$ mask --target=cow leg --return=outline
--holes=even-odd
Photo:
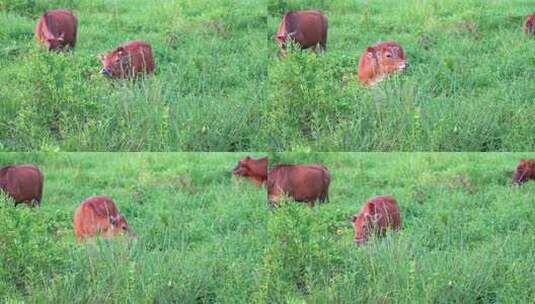
[[[321,42],[320,44],[322,51],[324,51],[325,53],[326,49],[326,41]]]
[[[278,207],[278,203],[276,201],[272,200],[268,200],[268,207],[270,208],[274,208]]]
[[[323,192],[319,198],[319,202],[322,204],[324,203],[328,203],[329,201],[328,191],[324,191],[326,192]]]

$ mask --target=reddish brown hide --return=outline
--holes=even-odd
[[[266,157],[258,159],[254,159],[247,155],[246,157],[240,160],[232,172],[234,176],[239,176],[247,178],[254,182],[257,186],[261,186],[267,179],[268,158]]]
[[[86,238],[90,238],[101,234],[105,238],[113,237],[121,233],[125,232],[134,237],[134,235],[127,222],[125,217],[120,214],[119,213],[115,204],[111,198],[104,196],[94,196],[86,199],[79,205],[74,214],[74,229],[76,238],[80,241]]]
[[[328,201],[328,191],[330,183],[330,174],[327,168],[321,165],[312,164],[310,165],[279,165],[274,167],[269,171],[267,181],[268,199],[269,205],[278,205],[281,197],[285,195],[299,202],[308,202],[312,208],[317,200],[321,203]]]
[[[326,47],[328,26],[328,19],[320,11],[314,10],[308,10],[302,11],[289,12],[284,15],[280,23],[276,38],[279,44],[281,55],[286,54],[286,44],[290,38],[294,41],[303,49],[319,46],[325,51]]]
[[[532,14],[527,16],[527,17],[524,23],[524,32],[529,35],[531,35],[535,34],[535,13]]]
[[[401,72],[405,70],[408,65],[403,49],[396,41],[387,41],[385,42],[380,42],[367,48],[362,55],[359,62],[358,77],[361,83],[367,86],[376,84],[382,80],[389,74],[399,71]]]
[[[521,184],[526,182],[531,179],[535,179],[535,159],[524,159],[520,160],[513,176],[513,183],[516,184]]]
[[[151,46],[147,43],[143,41],[129,41],[124,43],[115,49],[109,52],[99,56],[103,67],[100,74],[114,78],[128,78],[140,75],[153,73],[155,66]]]
[[[43,188],[44,178],[42,173],[39,168],[33,165],[14,165],[10,166],[7,166],[0,169],[0,189],[14,200],[16,207],[19,203],[34,204],[40,206]]]
[[[358,214],[353,216],[352,220],[355,232],[354,242],[359,245],[366,243],[370,235],[383,236],[388,229],[399,230],[401,226],[401,217],[398,205],[395,199],[390,196],[378,196],[369,199],[362,207]]]
[[[37,23],[35,30],[35,35],[38,41],[45,44],[49,50],[61,50],[68,46],[74,48],[76,43],[78,22],[76,17],[70,11],[63,9],[54,9],[46,12],[41,16]]]

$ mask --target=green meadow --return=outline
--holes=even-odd
[[[9,151],[367,151],[529,151],[535,149],[535,127],[532,120],[535,109],[535,52],[535,40],[524,35],[521,28],[524,17],[533,10],[533,4],[524,0],[390,0],[376,1],[354,0],[239,0],[160,1],[152,0],[0,0],[0,138],[0,150]],[[309,51],[294,50],[284,59],[278,58],[278,45],[272,38],[285,11],[310,8],[321,9],[329,19],[327,51],[318,55]],[[144,39],[153,45],[157,68],[156,74],[137,81],[107,79],[98,74],[100,63],[96,56],[130,39]],[[359,58],[365,47],[378,41],[390,39],[401,42],[411,65],[405,74],[391,77],[373,88],[363,88],[355,78]],[[39,15],[48,8],[69,7],[79,18],[79,38],[75,52],[50,53],[37,45],[32,33]]]
[[[264,122],[269,137],[268,146],[275,151],[529,151],[535,150],[535,127],[533,123],[535,94],[535,39],[531,39],[522,32],[522,24],[526,16],[535,10],[533,1],[517,0],[387,0],[377,1],[355,0],[268,0],[268,95],[270,110]],[[276,33],[282,14],[288,10],[321,9],[329,20],[327,51],[319,55],[309,51],[296,50],[282,60],[277,57],[278,45],[271,37]],[[364,88],[357,82],[356,75],[359,58],[367,46],[383,40],[396,40],[403,46],[410,65],[405,74],[391,77],[373,88]]]
[[[41,208],[13,207],[13,202],[4,196],[0,201],[0,302],[7,303],[400,303],[530,303],[535,296],[533,281],[535,276],[535,180],[520,186],[511,186],[511,177],[519,158],[534,157],[532,153],[307,153],[269,153],[271,163],[322,163],[331,170],[330,202],[314,208],[290,201],[274,209],[267,208],[265,189],[231,175],[232,168],[245,153],[31,153],[0,153],[0,165],[15,163],[35,163],[42,169],[46,178]],[[138,236],[136,240],[121,238],[77,244],[72,229],[72,215],[79,202],[90,195],[106,194],[112,197]],[[384,239],[373,239],[365,246],[355,246],[352,241],[353,229],[348,220],[368,197],[388,193],[398,198],[404,227],[397,233],[389,233]]]
[[[256,131],[262,126],[259,119],[267,108],[265,85],[267,74],[266,33],[266,3],[256,0],[205,0],[189,1],[127,0],[0,0],[0,150],[23,151],[232,151],[251,150],[265,142]],[[156,66],[156,74],[137,81],[107,79],[98,74],[101,67],[97,55],[113,49],[124,41],[143,39],[152,45]],[[51,53],[38,46],[33,31],[39,17],[45,10],[59,7],[72,9],[79,21],[77,46],[73,52]]]

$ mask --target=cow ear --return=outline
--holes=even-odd
[[[368,55],[368,56],[372,57],[376,53],[376,49],[373,47],[371,46],[366,48],[366,52]]]
[[[368,206],[370,215],[375,215],[376,211],[375,204],[373,202],[369,202],[371,203],[368,203]]]
[[[526,160],[525,159],[521,159],[519,162],[519,163],[520,166],[524,166],[526,164]]]

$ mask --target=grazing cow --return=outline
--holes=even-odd
[[[268,201],[269,205],[277,205],[284,194],[292,198],[296,201],[309,203],[312,208],[317,200],[321,203],[328,201],[328,191],[330,183],[330,174],[327,168],[321,165],[278,165],[274,167],[269,171],[267,179]]]
[[[328,22],[326,17],[320,11],[314,10],[309,10],[305,11],[301,11],[289,12],[284,15],[280,23],[276,38],[279,43],[281,56],[286,54],[286,44],[290,38],[294,41],[303,49],[319,46],[324,50],[326,49]]]
[[[370,234],[374,234],[378,236],[383,236],[387,229],[399,230],[401,226],[401,217],[398,205],[395,199],[389,196],[378,196],[369,199],[362,207],[359,213],[353,216],[352,220],[355,232],[354,243],[361,245],[366,243]]]
[[[35,35],[37,40],[47,45],[49,50],[61,50],[68,46],[74,49],[76,42],[78,20],[70,11],[63,9],[53,9],[45,12],[40,18],[35,29]]]
[[[14,200],[16,206],[20,203],[25,203],[29,205],[33,205],[40,206],[42,195],[44,177],[39,168],[33,165],[13,165],[11,166],[7,166],[0,169],[0,189]]]
[[[119,213],[115,204],[111,198],[104,196],[94,196],[86,199],[79,205],[74,214],[74,227],[76,238],[80,241],[86,238],[90,238],[101,234],[105,238],[113,237],[121,233],[126,232],[130,236],[134,236],[133,232],[130,228],[124,216]]]
[[[258,159],[254,159],[248,156],[239,161],[236,167],[232,171],[233,175],[245,177],[255,182],[257,186],[261,186],[267,179],[268,158],[266,157]]]
[[[513,176],[513,183],[516,184],[521,184],[528,181],[528,180],[533,179],[535,180],[535,159],[524,159],[520,160],[515,172]]]
[[[526,20],[524,24],[524,30],[526,34],[531,35],[535,34],[535,13],[534,13],[530,15],[528,15]]]
[[[154,72],[155,66],[151,46],[147,43],[143,41],[128,41],[111,51],[102,55],[98,55],[103,67],[100,73],[103,75],[115,78],[128,78],[137,76],[144,73],[148,74]]]
[[[401,45],[394,41],[388,41],[384,42],[380,42],[372,46],[368,46],[360,58],[358,72],[358,76],[361,83],[366,86],[375,84],[383,80],[387,75],[397,71],[404,71],[408,65],[408,63]]]

